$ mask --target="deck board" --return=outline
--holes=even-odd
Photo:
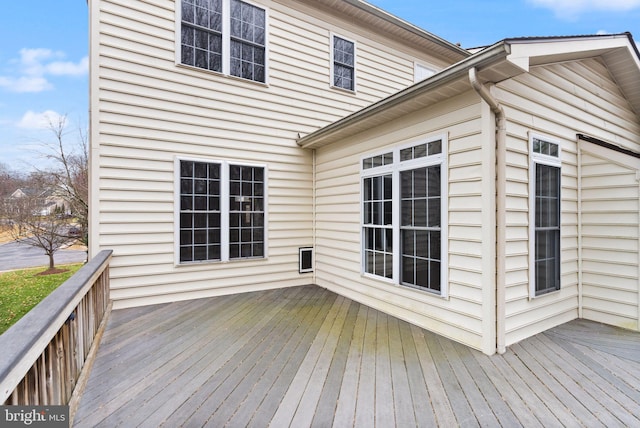
[[[393,317],[388,317],[388,334],[389,338],[388,343],[391,372],[393,399],[393,406],[395,414],[395,420],[396,426],[417,426],[413,405],[414,398],[412,394],[409,380],[408,367],[405,363],[407,354],[411,352],[409,345],[404,343],[399,328],[399,320]]]
[[[378,312],[368,307],[367,313],[363,351],[361,357],[361,373],[356,394],[356,402],[354,427],[368,428],[376,425],[374,416],[375,406],[375,360],[376,338],[376,328]]]
[[[339,393],[334,418],[335,421],[339,421],[345,426],[353,426],[354,424],[358,385],[361,372],[361,361],[363,353],[365,334],[366,320],[368,308],[362,305],[353,305],[358,308],[355,323],[349,345],[349,350],[345,364],[345,368]]]
[[[359,307],[354,301],[350,303],[344,322],[344,326],[339,333],[339,337],[331,361],[324,384],[320,386],[320,395],[316,409],[313,415],[312,427],[326,427],[332,425],[345,372],[349,351],[351,339],[352,339]]]
[[[182,426],[271,427],[474,426],[640,426],[640,334],[582,320],[573,321],[511,346],[504,355],[488,356],[316,286],[306,286],[113,311],[73,425],[79,427],[175,427]]]

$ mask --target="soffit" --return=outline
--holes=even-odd
[[[512,39],[507,41],[511,46],[511,53],[508,57],[509,61],[521,67],[524,71],[528,71],[530,67],[597,57],[601,57],[616,82],[631,105],[636,114],[640,115],[640,56],[630,33],[601,36],[579,36],[559,38],[524,39]]]
[[[607,66],[611,72],[614,79],[621,88],[625,96],[629,101],[636,114],[640,117],[640,60],[637,55],[631,55],[627,49],[619,49],[606,53],[603,57]]]
[[[407,114],[465,92],[471,89],[468,74],[470,68],[476,68],[478,78],[481,83],[496,83],[529,71],[528,67],[595,57],[601,57],[636,113],[640,116],[640,55],[630,35],[564,38],[513,39],[500,42],[473,55],[453,65],[429,78],[355,113],[303,137],[298,140],[299,146],[307,148],[318,148],[402,117]]]

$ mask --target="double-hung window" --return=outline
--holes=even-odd
[[[198,160],[179,159],[176,166],[177,174],[177,187],[179,191],[177,236],[178,262],[182,264],[209,261],[225,261],[237,259],[262,258],[266,256],[265,226],[266,222],[266,174],[265,167],[224,162],[209,162]]]
[[[396,148],[390,151],[362,159],[362,220],[363,274],[388,280],[394,283],[446,296],[446,226],[444,221],[446,209],[446,187],[442,177],[446,167],[446,139],[441,137]]]
[[[363,214],[364,272],[391,279],[393,278],[393,179],[391,171],[393,160],[393,152],[365,159],[363,165],[365,169],[363,179]]]
[[[356,55],[354,42],[338,36],[332,35],[332,86],[338,88],[345,89],[351,91],[355,91],[355,65]]]
[[[561,262],[561,175],[560,144],[533,136],[531,140],[530,221],[530,252],[531,256],[530,293],[532,297],[555,291],[560,289]]]
[[[183,64],[231,75],[258,82],[266,82],[266,10],[240,0],[181,0],[180,61]]]

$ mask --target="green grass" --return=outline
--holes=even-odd
[[[0,334],[2,334],[55,289],[75,273],[84,264],[81,263],[77,264],[56,266],[57,269],[67,270],[62,273],[47,275],[38,275],[38,273],[43,272],[44,268],[37,268],[5,272],[0,274]]]

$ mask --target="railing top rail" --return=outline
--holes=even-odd
[[[76,273],[56,289],[3,334],[0,337],[0,400],[0,404],[6,400],[52,339],[108,265],[112,254],[112,250],[104,250],[99,253]]]

